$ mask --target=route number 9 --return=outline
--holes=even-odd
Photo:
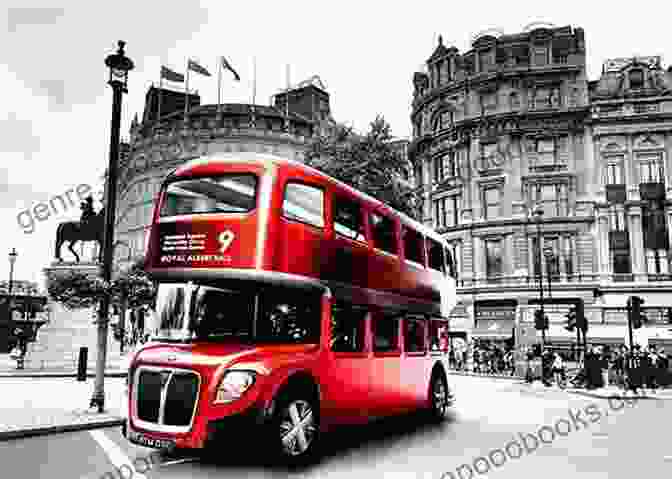
[[[220,251],[222,254],[227,250],[235,238],[235,234],[229,230],[227,230],[220,233],[218,237],[218,240],[221,246]]]

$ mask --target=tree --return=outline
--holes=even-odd
[[[53,275],[48,278],[48,292],[50,299],[61,304],[66,308],[72,310],[77,309],[90,308],[96,306],[108,292],[109,286],[99,277],[77,271],[73,271],[65,275]]]
[[[130,268],[120,275],[117,279],[113,281],[111,290],[112,296],[112,303],[119,305],[124,299],[127,301],[126,306],[133,308],[153,304],[156,296],[156,289],[155,285],[148,277],[144,269],[144,259],[140,259],[133,264]]]
[[[76,309],[95,307],[106,293],[111,295],[111,304],[119,306],[125,301],[128,306],[135,307],[153,303],[156,295],[156,288],[145,272],[143,265],[145,260],[139,260],[108,285],[99,277],[74,271],[66,275],[53,276],[48,279],[48,292],[51,299],[62,304],[68,309]]]
[[[311,144],[305,156],[305,163],[314,168],[345,183],[414,218],[419,216],[420,197],[416,191],[401,180],[408,167],[407,160],[401,156],[391,143],[393,139],[390,126],[380,114],[369,126],[369,131],[364,135],[355,133],[352,128],[344,125],[336,125],[331,134],[317,137]]]

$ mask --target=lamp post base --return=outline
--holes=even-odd
[[[103,413],[104,411],[104,394],[98,394],[94,392],[94,393],[90,401],[90,405],[89,406],[90,408],[97,407],[99,413]]]

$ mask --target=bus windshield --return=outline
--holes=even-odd
[[[179,180],[169,183],[166,188],[166,195],[160,211],[160,217],[190,214],[223,213],[235,213],[248,212],[255,208],[256,202],[257,178],[254,174],[231,174],[210,178],[198,178]]]
[[[231,340],[256,343],[286,343],[295,344],[319,342],[320,308],[320,295],[283,289],[283,290],[270,289],[257,293],[183,284],[160,284],[157,296],[157,312],[160,322],[160,326],[157,339],[188,341],[212,341]]]

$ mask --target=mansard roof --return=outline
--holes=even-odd
[[[668,95],[672,94],[672,73],[669,69],[665,71],[661,65],[660,57],[651,56],[647,57],[616,58],[604,61],[602,73],[599,79],[590,83],[590,92],[592,99],[598,100],[615,99],[627,97],[656,96]],[[630,84],[630,74],[633,70],[642,72],[642,87],[633,88]]]

